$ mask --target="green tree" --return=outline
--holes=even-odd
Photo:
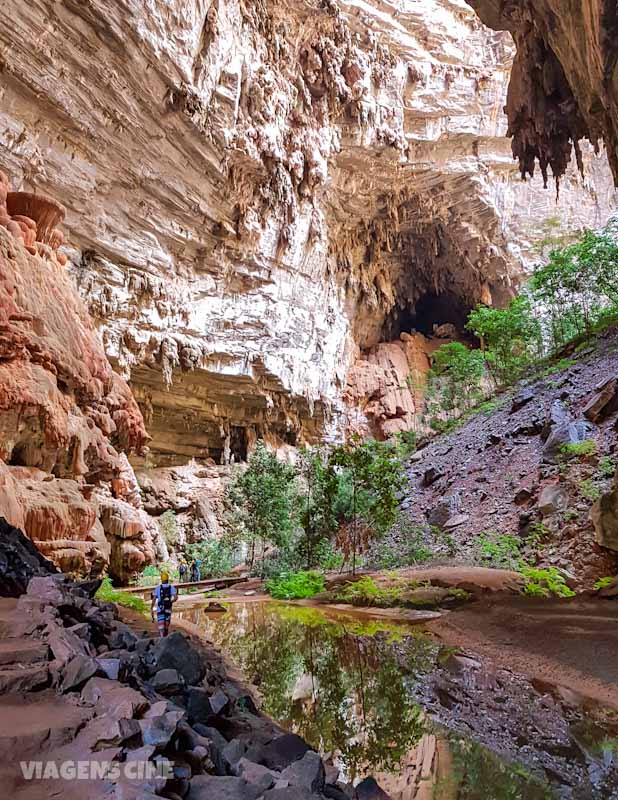
[[[481,384],[485,371],[485,361],[483,353],[476,349],[470,349],[459,342],[450,342],[439,347],[433,355],[433,364],[429,374],[426,411],[431,416],[445,415],[447,419],[462,413],[478,404],[483,396]]]
[[[470,313],[466,327],[478,337],[489,369],[497,386],[508,385],[518,379],[529,365],[539,358],[542,351],[542,342],[541,329],[538,318],[533,314],[530,300],[527,295],[520,295],[510,301],[507,307],[502,309],[479,305]]]
[[[552,250],[548,263],[536,269],[529,284],[535,304],[543,306],[547,311],[549,322],[547,333],[553,349],[557,349],[576,336],[584,333],[589,335],[595,323],[606,309],[618,305],[618,246],[614,239],[616,231],[608,225],[602,232],[587,231],[581,240],[568,246]]]
[[[354,437],[347,443],[333,448],[328,463],[338,469],[339,479],[337,496],[335,500],[335,512],[341,520],[350,524],[343,530],[349,531],[343,542],[344,555],[352,554],[352,572],[355,573],[358,550],[363,541],[382,534],[395,523],[398,515],[398,493],[404,484],[404,473],[396,442],[380,442],[370,439],[362,442],[359,437]]]
[[[297,500],[298,490],[295,472],[292,467],[282,462],[272,453],[268,451],[262,441],[258,442],[249,459],[247,468],[232,481],[227,491],[227,505],[230,510],[230,527],[247,542],[249,549],[249,564],[252,568],[259,553],[262,565],[267,544],[271,544],[279,548],[284,548],[288,546],[297,523]]]
[[[307,568],[317,566],[321,548],[321,543],[330,541],[336,532],[338,525],[335,510],[335,501],[338,490],[338,476],[333,466],[320,450],[301,450],[297,467],[303,483],[303,489],[301,493],[301,505],[300,522],[303,532],[301,547]]]

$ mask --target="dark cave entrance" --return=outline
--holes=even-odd
[[[235,463],[247,461],[248,450],[247,433],[246,428],[239,426],[232,426],[230,430],[230,455]]]
[[[391,341],[397,339],[402,332],[409,333],[415,331],[429,337],[433,336],[436,328],[447,323],[454,325],[460,338],[469,338],[465,330],[465,326],[471,307],[450,290],[442,293],[428,292],[421,296],[414,306],[408,305],[404,307],[395,306],[387,316],[384,322],[383,328],[382,341]]]

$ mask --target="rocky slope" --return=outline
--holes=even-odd
[[[54,199],[11,191],[4,175],[0,172],[0,515],[27,533],[40,551],[64,569],[98,573],[107,567],[120,578],[154,559],[153,525],[142,509],[134,475],[124,453],[142,448],[148,439],[140,411],[126,383],[112,370],[85,307],[66,272],[66,257],[57,250],[63,236],[55,226],[61,222],[65,210]]]
[[[498,544],[505,535],[514,536],[523,557],[541,568],[556,566],[567,571],[579,588],[590,588],[599,577],[615,575],[618,567],[618,527],[616,523],[616,492],[609,494],[616,458],[618,335],[614,329],[584,348],[550,375],[498,398],[494,409],[479,413],[452,432],[427,443],[410,459],[409,482],[402,504],[405,520],[385,544],[381,544],[374,557],[383,559],[385,549],[400,559],[420,545],[429,546],[444,560],[477,560],[484,555],[479,545],[483,539]],[[565,459],[560,446],[589,440],[595,444]]]
[[[318,800],[369,799],[362,789],[376,784],[369,778],[357,788],[337,781],[338,774],[327,776],[323,759],[298,736],[283,731],[256,708],[250,688],[228,674],[230,668],[214,648],[174,630],[167,639],[152,639],[144,629],[147,620],[138,618],[132,627],[120,620],[116,606],[91,599],[99,581],[72,585],[63,575],[47,575],[43,558],[35,561],[23,536],[0,521],[0,565],[15,556],[21,568],[16,593],[0,574],[0,632],[2,639],[0,670],[0,711],[4,723],[0,736],[0,777],[9,795],[16,798],[46,797],[123,799],[164,797],[170,800],[224,798],[278,800],[289,797]],[[104,774],[71,782],[68,774],[57,775],[61,764],[78,762],[107,764]],[[27,781],[19,765],[32,759],[44,762],[44,775]],[[6,600],[7,588],[19,597]]]
[[[430,336],[436,323],[459,323],[471,303],[503,300],[547,236],[604,221],[613,195],[605,158],[586,154],[587,170],[584,182],[572,170],[564,179],[559,204],[538,182],[520,183],[510,156],[502,110],[513,50],[509,36],[487,30],[463,1],[429,0],[401,4],[295,0],[206,0],[196,3],[133,0],[82,4],[14,0],[0,35],[4,79],[0,115],[0,161],[27,187],[61,196],[67,207],[71,271],[102,334],[107,356],[131,384],[152,436],[152,458],[162,467],[210,457],[221,463],[243,459],[258,435],[279,446],[333,435],[351,421],[385,431],[400,427],[415,401],[390,365],[363,383],[403,389],[403,398],[382,397],[383,421],[365,407],[375,391],[346,391],[348,370],[364,351],[415,330]],[[344,393],[361,410],[345,415]]]

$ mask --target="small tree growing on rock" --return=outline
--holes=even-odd
[[[485,361],[482,351],[470,349],[460,342],[450,342],[439,347],[433,355],[433,366],[429,373],[429,380],[425,410],[425,415],[431,418],[433,422],[443,416],[448,420],[468,410],[478,404],[482,398],[482,380],[485,372],[484,365]]]

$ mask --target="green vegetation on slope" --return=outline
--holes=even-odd
[[[148,614],[149,608],[148,603],[140,596],[118,590],[113,587],[110,577],[105,577],[95,596],[96,599],[105,602],[110,602],[139,612],[143,614]]]

